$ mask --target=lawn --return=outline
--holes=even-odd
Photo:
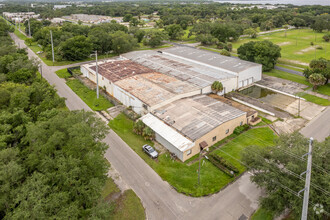
[[[309,86],[312,86],[306,79],[304,76],[302,76],[285,72],[280,70],[272,69],[272,70],[268,72],[264,72],[263,74],[267,75],[284,79],[288,80],[302,84]]]
[[[90,89],[84,85],[77,79],[72,79],[74,80],[69,80],[65,83],[86,103],[92,110],[97,111],[105,110],[113,106],[113,104],[100,94],[99,99],[97,99],[96,95],[96,91]]]
[[[123,114],[119,114],[114,120],[110,121],[109,126],[151,167],[159,174],[162,179],[170,183],[179,192],[191,195],[197,197],[215,193],[235,179],[229,177],[214,166],[207,160],[203,159],[201,170],[201,182],[198,186],[198,176],[196,171],[198,170],[198,164],[197,162],[189,166],[188,165],[177,160],[172,160],[169,153],[161,154],[157,160],[153,160],[146,155],[142,150],[142,146],[145,144],[153,145],[151,141],[146,141],[141,137],[132,132],[133,122]],[[269,135],[270,129],[267,128],[259,130],[261,137]]]
[[[262,208],[260,208],[252,215],[251,220],[273,220],[274,216],[274,214],[270,211],[266,210]]]
[[[282,67],[288,69],[289,69],[300,72],[302,73],[303,71],[303,69],[295,67],[290,65],[280,64],[276,64],[276,66]]]
[[[330,96],[330,84],[325,84],[327,85],[318,86],[317,90],[315,91],[321,94],[327,95]]]
[[[287,37],[285,37],[285,32],[277,32],[265,35],[258,36],[256,39],[246,38],[240,38],[237,42],[233,42],[233,51],[237,51],[238,47],[243,44],[250,41],[254,41],[269,40],[278,45],[282,47],[281,54],[281,60],[288,61],[292,60],[299,61],[305,63],[309,63],[313,59],[322,57],[325,58],[330,59],[330,44],[325,42],[322,38],[325,34],[330,32],[317,33],[310,29],[293,29],[287,31]],[[319,50],[312,46],[311,43],[312,41],[314,45],[322,46],[323,49]]]
[[[247,132],[243,133],[236,138],[229,142],[225,145],[218,149],[212,152],[211,154],[215,154],[220,156],[232,164],[237,167],[240,173],[246,170],[246,167],[240,162],[241,158],[241,153],[244,148],[251,145],[256,145],[264,147],[270,146],[274,144],[275,135],[271,129],[267,127],[263,127],[261,128],[257,128],[248,130]]]
[[[328,106],[330,105],[330,101],[327,99],[325,99],[312,95],[302,92],[300,93],[295,94],[297,95],[305,99],[306,99],[306,101],[314,103],[320,105],[324,106]]]
[[[146,216],[145,215],[145,211],[140,199],[139,198],[135,193],[134,191],[130,189],[123,192],[119,197],[114,200],[109,201],[111,207],[109,215],[109,219],[116,219],[121,220],[119,219],[136,220],[144,220]],[[101,191],[102,199],[109,200],[113,194],[121,192],[120,191],[120,190],[116,184],[114,182],[112,178],[108,178],[102,192]]]
[[[71,75],[67,70],[67,68],[63,69],[62,69],[55,72],[58,76],[58,77],[63,78],[65,78],[66,79],[71,77]]]
[[[139,198],[135,193],[133,190],[126,190],[118,199],[116,202],[116,206],[113,214],[110,219],[119,220],[125,219],[126,220],[143,220],[146,218],[145,213],[145,211],[140,199]]]

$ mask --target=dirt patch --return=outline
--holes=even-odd
[[[303,49],[295,53],[296,54],[303,54],[310,51],[314,50],[314,46],[310,46],[310,47]]]
[[[286,61],[291,63],[300,65],[309,66],[309,63],[307,63],[295,60],[281,59],[282,61]]]
[[[282,46],[289,45],[292,43],[290,42],[280,42],[282,43],[277,43],[278,46]]]

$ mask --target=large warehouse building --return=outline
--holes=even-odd
[[[155,132],[156,140],[177,156],[180,160],[184,161],[199,153],[202,149],[206,149],[232,133],[237,126],[252,122],[256,115],[235,107],[211,96],[207,95],[211,93],[211,86],[215,80],[222,82],[224,89],[220,95],[249,85],[261,79],[261,65],[234,58],[222,56],[217,54],[188,47],[175,47],[159,51],[138,51],[127,53],[116,59],[100,62],[98,66],[98,76],[99,86],[104,88],[107,92],[127,107],[131,107],[137,113],[144,116],[140,119]],[[81,71],[85,77],[96,83],[96,64],[86,64],[81,66]]]
[[[245,112],[205,95],[199,95],[188,98],[181,99],[160,108],[142,117],[141,120],[148,126],[155,131],[156,136],[156,140],[177,156],[180,160],[184,161],[197,154],[203,149],[207,149],[214,144],[233,133],[234,129],[238,126],[246,124],[247,117]]]

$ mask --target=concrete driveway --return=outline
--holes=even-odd
[[[110,131],[104,140],[109,146],[106,152],[105,156],[109,161],[114,169],[119,172],[122,180],[131,188],[132,188],[141,199],[146,211],[147,219],[167,219],[171,220],[176,219],[211,219],[236,220],[243,215],[248,217],[257,209],[257,201],[261,194],[261,190],[249,180],[250,174],[246,173],[239,179],[220,192],[211,196],[200,198],[194,198],[186,196],[177,192],[166,182],[161,179],[158,174],[141,159],[115,132]],[[55,73],[56,70],[66,68],[66,66],[56,67],[52,67],[45,65],[42,61],[43,72],[43,76],[50,84],[55,86],[59,95],[66,98],[66,105],[71,110],[81,110],[92,111],[65,83],[64,79],[59,78]],[[16,44],[24,45],[24,42],[16,37],[16,35],[11,34]],[[29,48],[28,50],[29,57],[39,59]]]

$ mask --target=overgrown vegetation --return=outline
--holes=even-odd
[[[78,111],[71,112],[66,110],[64,99],[57,96],[56,90],[44,80],[37,76],[37,65],[33,60],[29,60],[26,51],[14,47],[8,35],[8,25],[0,19],[0,125],[0,219],[22,219],[29,218],[52,219],[56,218],[69,219],[106,218],[110,209],[109,205],[101,200],[101,190],[105,183],[108,166],[103,156],[107,146],[101,141],[109,129],[90,112]]]
[[[81,98],[92,110],[97,111],[105,110],[113,106],[113,104],[103,96],[99,94],[99,99],[97,99],[97,96],[96,91],[92,90],[87,87],[77,79],[67,80],[66,84]]]

